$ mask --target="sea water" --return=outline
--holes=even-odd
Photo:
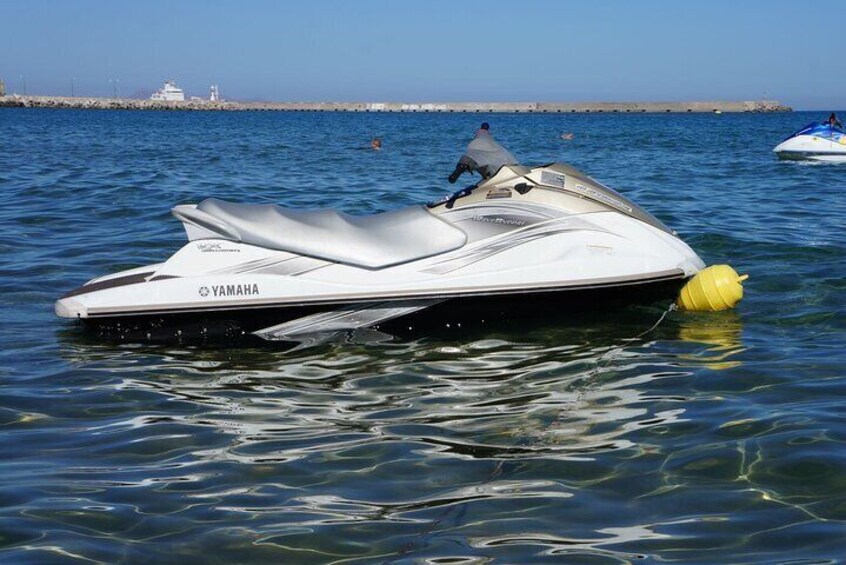
[[[2,563],[659,563],[834,563],[846,556],[846,358],[843,297],[846,286],[846,166],[777,162],[770,149],[792,131],[824,114],[509,114],[197,113],[2,109],[0,113],[0,557]],[[436,199],[452,190],[444,179],[483,119],[502,143],[528,165],[564,160],[631,198],[672,227],[710,264],[728,263],[749,276],[744,301],[733,312],[686,314],[646,305],[598,315],[554,311],[541,323],[375,339],[350,336],[301,348],[104,344],[52,313],[56,297],[95,276],[163,260],[183,244],[184,234],[170,207],[211,197],[367,214]],[[383,137],[382,151],[368,148],[375,136]]]

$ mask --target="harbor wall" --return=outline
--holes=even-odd
[[[478,113],[615,113],[760,112],[788,112],[793,110],[773,100],[664,102],[460,102],[434,103],[370,102],[248,102],[199,100],[177,101],[162,101],[116,98],[65,97],[47,96],[24,96],[16,95],[0,96],[0,107],[100,109],[213,111],[272,111],[339,112]]]

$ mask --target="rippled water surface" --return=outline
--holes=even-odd
[[[0,112],[0,525],[0,561],[7,563],[813,563],[839,562],[846,553],[846,455],[844,301],[846,266],[846,166],[780,163],[769,152],[779,140],[817,115],[560,115],[195,113],[4,110]],[[481,118],[490,121],[495,135],[527,164],[565,160],[631,197],[679,232],[708,263],[729,263],[750,276],[740,308],[722,314],[663,314],[662,306],[645,306],[593,316],[551,311],[546,322],[377,340],[357,335],[299,348],[105,345],[52,315],[55,297],[93,276],[161,260],[180,247],[185,236],[168,208],[210,196],[304,207],[333,206],[355,214],[379,211],[441,197],[451,188],[444,179]],[[376,134],[385,138],[381,153],[366,149]]]

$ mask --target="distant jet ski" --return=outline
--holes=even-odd
[[[789,160],[806,160],[836,162],[846,162],[846,132],[841,128],[828,124],[813,122],[790,136],[777,146],[773,150],[780,159]]]

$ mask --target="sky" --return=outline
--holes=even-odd
[[[846,38],[846,0],[546,0],[425,0],[276,0],[147,0],[128,2],[116,0],[0,0],[0,77],[9,93],[60,95],[145,97],[171,78],[190,95],[207,97],[211,83],[218,83],[222,97],[236,100],[411,102],[486,101],[563,102],[591,101],[663,101],[775,99],[799,109],[846,109]]]

